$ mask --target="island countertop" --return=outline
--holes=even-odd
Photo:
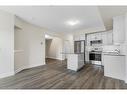
[[[85,54],[83,53],[76,53],[72,52],[68,53],[63,52],[60,54]]]

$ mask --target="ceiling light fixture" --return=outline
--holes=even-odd
[[[79,20],[70,20],[66,22],[68,24],[66,25],[74,26],[78,24],[79,24]]]

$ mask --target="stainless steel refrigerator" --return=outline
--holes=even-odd
[[[77,53],[81,53],[84,54],[84,61],[85,63],[85,40],[82,40],[78,41],[74,41],[74,53],[79,54]]]
[[[74,41],[74,53],[85,53],[85,40],[80,40],[82,41]]]

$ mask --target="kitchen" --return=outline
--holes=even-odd
[[[87,7],[88,6],[76,7],[46,7],[46,11],[44,6],[39,7],[40,11],[38,12],[38,7],[20,7],[22,8],[15,7],[14,9],[18,10],[19,9],[23,10],[28,8],[27,12],[34,9],[33,15],[37,12],[38,21],[47,26],[48,26],[49,30],[46,30],[37,26],[33,25],[29,22],[23,20],[23,19],[5,12],[0,11],[2,16],[0,17],[1,21],[5,21],[7,23],[1,23],[2,28],[1,29],[1,42],[4,44],[1,44],[1,67],[0,71],[1,75],[0,77],[3,78],[9,76],[12,78],[6,78],[1,80],[2,85],[0,85],[0,88],[33,88],[64,88],[64,87],[68,89],[73,88],[85,89],[90,88],[99,89],[116,88],[127,88],[127,73],[126,69],[127,67],[127,63],[126,59],[127,53],[126,49],[127,45],[127,35],[126,31],[127,19],[126,21],[127,15],[125,12],[121,15],[121,7],[117,7],[109,12],[109,8],[112,9],[112,7],[98,7],[93,6]],[[106,17],[110,17],[110,19],[105,19],[114,23],[110,23],[111,27],[107,28],[108,24],[104,26],[105,22],[103,22],[105,15]],[[6,42],[6,45],[4,40],[9,41],[8,36],[11,38],[16,37],[10,41],[15,42],[9,46],[16,46],[11,49],[7,44],[11,42]],[[56,12],[57,14],[64,11],[66,15],[53,15],[52,11]],[[40,13],[44,15],[40,15],[45,21],[42,20],[38,17]],[[113,13],[114,11],[119,9],[118,14]],[[14,60],[14,62],[8,61],[12,59]],[[7,33],[4,38],[5,30]],[[14,54],[7,57],[10,53]],[[127,6],[126,8],[122,8],[123,10],[126,9],[127,11]],[[12,29],[11,36],[10,33],[11,28]],[[8,76],[3,72],[7,72]],[[50,25],[46,24],[47,21]],[[73,18],[74,15],[77,18]],[[14,24],[11,24],[13,20]],[[57,26],[59,28],[53,28]],[[9,62],[11,64],[5,64]],[[5,28],[4,32],[2,29]],[[7,50],[3,50],[5,49],[6,46]],[[112,12],[111,16],[109,14]],[[8,50],[11,51],[7,53]],[[19,81],[23,79],[20,83]],[[84,10],[84,13],[81,11]],[[104,16],[99,15],[103,14]],[[16,15],[19,13],[15,13]],[[70,19],[68,18],[70,15]],[[2,55],[6,54],[6,56]],[[45,13],[40,12],[42,11]],[[61,20],[66,19],[63,21]],[[58,22],[54,21],[57,20]],[[8,8],[11,9],[11,7]]]
[[[125,80],[125,50],[124,46],[125,38],[125,29],[124,31],[125,25],[125,16],[115,16],[117,17],[113,17],[113,29],[106,31],[96,32],[83,34],[75,35],[73,36],[74,42],[74,53],[68,54],[68,59],[67,63],[70,64],[67,66],[68,68],[69,69],[77,71],[87,64],[93,64],[98,65],[104,67],[104,76],[110,77],[122,80]],[[73,65],[77,63],[78,64],[77,67]],[[80,61],[83,60],[84,60],[84,64]],[[81,53],[83,55],[84,57],[81,57]],[[75,54],[75,58],[74,56]]]

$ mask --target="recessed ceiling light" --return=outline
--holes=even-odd
[[[78,20],[70,20],[66,22],[67,25],[74,26],[78,24],[79,24],[80,21]]]

